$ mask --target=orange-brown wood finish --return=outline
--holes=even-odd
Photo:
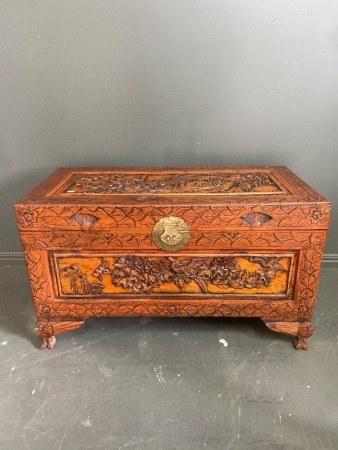
[[[94,316],[197,316],[260,317],[270,329],[295,336],[295,349],[308,349],[307,338],[313,334],[312,318],[321,261],[329,221],[330,203],[285,167],[185,167],[178,168],[60,168],[17,204],[15,210],[29,275],[37,318],[36,331],[42,339],[42,348],[54,348],[56,334],[78,328],[88,318]]]

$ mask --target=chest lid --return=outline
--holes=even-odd
[[[330,207],[329,202],[284,166],[272,166],[270,167],[189,167],[165,168],[60,168],[20,201],[15,207],[20,228],[41,229],[42,225],[51,228],[73,229],[76,214],[82,214],[86,222],[93,222],[90,227],[100,228],[109,227],[136,228],[153,226],[156,221],[167,215],[172,215],[185,218],[191,227],[251,227],[257,225],[269,228],[294,226],[326,229],[328,225]]]

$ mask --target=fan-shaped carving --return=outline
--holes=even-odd
[[[246,223],[251,226],[262,226],[266,223],[272,219],[273,218],[269,215],[265,213],[257,212],[251,212],[253,213],[248,213],[240,217]]]
[[[78,225],[78,226],[83,227],[88,227],[90,228],[100,219],[95,216],[91,214],[81,213],[76,213],[70,217],[70,220]]]

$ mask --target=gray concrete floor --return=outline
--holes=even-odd
[[[59,336],[55,350],[38,351],[39,339],[34,333],[35,319],[25,267],[19,263],[0,266],[1,323],[0,330],[1,365],[0,442],[1,449],[65,450],[90,449],[120,449],[193,450],[197,449],[306,450],[338,449],[338,311],[335,292],[338,275],[338,269],[323,269],[315,313],[315,334],[310,340],[310,351],[294,351],[290,337],[269,331],[260,320],[236,319],[190,318],[186,319],[126,318],[90,319],[80,329]]]

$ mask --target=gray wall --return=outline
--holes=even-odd
[[[187,165],[286,164],[337,206],[338,172],[338,3],[334,0],[124,0],[0,0],[0,146],[1,252],[19,251],[20,247],[11,205],[58,166],[93,165]],[[338,254],[338,240],[334,238],[338,215],[336,206],[326,252]]]

